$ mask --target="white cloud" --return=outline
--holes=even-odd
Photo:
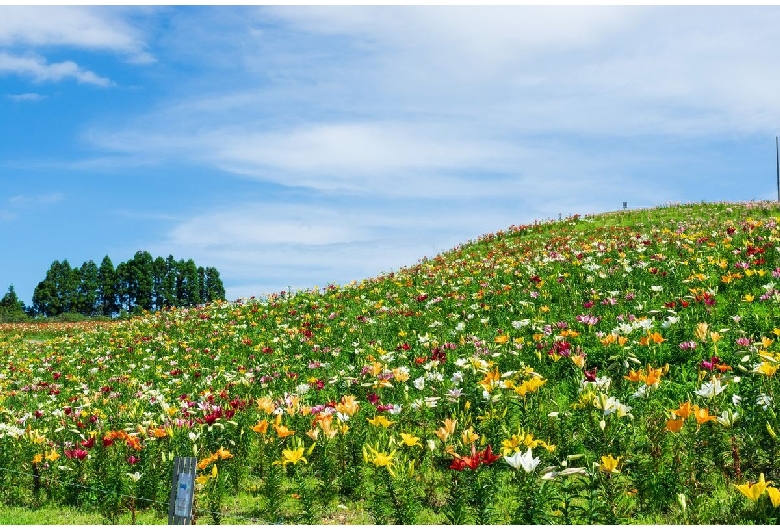
[[[351,242],[364,236],[360,227],[346,225],[336,212],[314,208],[291,208],[268,204],[248,204],[239,210],[235,210],[196,217],[180,225],[173,230],[171,236],[176,245],[191,247],[244,248],[261,245],[291,244],[298,245],[324,245]]]
[[[211,87],[208,78],[198,78],[203,91],[160,104],[148,114],[132,118],[122,128],[95,125],[84,137],[97,147],[148,158],[198,161],[231,172],[287,185],[318,189],[392,193],[411,185],[445,193],[472,192],[465,179],[453,179],[468,172],[514,174],[557,163],[557,156],[539,147],[543,137],[570,137],[560,147],[570,150],[581,135],[601,142],[595,157],[622,157],[611,139],[672,136],[701,138],[705,135],[766,134],[780,119],[780,103],[770,88],[780,83],[780,72],[768,67],[780,40],[775,28],[778,15],[765,9],[593,7],[305,7],[261,8],[255,18],[223,17],[219,35],[236,34],[235,42],[223,37],[220,48],[234,62],[234,88],[225,89],[223,64]],[[209,28],[199,19],[186,21],[181,14],[180,28]],[[187,34],[170,35],[172,41],[187,40]]]
[[[28,195],[16,195],[5,198],[3,202],[8,207],[0,209],[0,220],[7,221],[19,218],[19,212],[27,211],[37,206],[44,206],[60,202],[64,199],[64,195],[60,193],[48,193],[50,194]]]
[[[32,77],[35,82],[55,82],[72,77],[80,83],[92,84],[103,88],[113,84],[109,79],[99,76],[93,72],[79,67],[76,63],[69,61],[48,64],[45,58],[33,55],[23,56],[16,56],[0,51],[0,74],[7,73]]]
[[[196,160],[236,174],[253,177],[287,186],[333,191],[421,196],[462,195],[484,195],[490,189],[461,176],[466,171],[505,172],[517,167],[517,162],[530,155],[531,150],[523,146],[452,130],[447,124],[386,122],[357,122],[313,123],[299,128],[263,131],[251,126],[202,128],[194,132],[179,129],[179,123],[165,112],[153,119],[155,123],[175,124],[173,130],[149,124],[114,133],[95,129],[86,134],[87,140],[103,148],[119,152],[177,160]]]
[[[359,65],[372,68],[350,79],[363,88],[360,77],[370,80],[383,97],[409,109],[423,107],[480,120],[528,134],[565,132],[602,135],[673,134],[685,135],[722,134],[771,131],[780,117],[780,104],[771,88],[780,83],[780,72],[770,67],[780,45],[780,12],[772,8],[702,7],[531,7],[368,7],[272,8],[268,12],[297,30],[323,35],[346,36],[353,45],[351,52],[373,57]]]
[[[25,46],[40,47],[63,46],[97,50],[105,50],[122,53],[132,62],[145,63],[154,61],[153,57],[145,51],[145,44],[139,31],[125,20],[126,15],[140,10],[129,11],[119,7],[53,6],[1,6],[0,11],[0,47]]]
[[[313,187],[365,186],[365,179],[397,179],[405,173],[438,172],[442,170],[469,170],[494,165],[489,162],[503,158],[509,145],[478,138],[459,137],[445,128],[422,124],[373,122],[369,123],[342,123],[314,124],[294,130],[255,134],[251,131],[218,133],[203,139],[215,149],[213,160],[223,166],[237,168],[263,168],[303,176],[298,183]],[[361,179],[363,184],[343,182]],[[327,183],[319,178],[327,174]]]
[[[37,195],[33,196],[25,195],[18,195],[8,198],[7,201],[12,204],[50,204],[60,202],[65,197],[60,193],[49,193],[51,194]]]
[[[40,101],[47,98],[48,96],[43,95],[36,93],[24,93],[22,94],[10,94],[6,96],[9,99],[16,102],[21,102],[28,101],[33,102]]]
[[[311,33],[352,35],[403,54],[411,53],[423,58],[427,64],[446,63],[468,70],[480,64],[491,68],[518,61],[520,55],[566,51],[594,45],[634,24],[640,17],[642,11],[635,8],[616,7],[476,6],[311,7],[304,9],[288,6],[267,8],[269,13],[297,28]]]
[[[263,278],[263,290],[247,291],[228,286],[229,296],[234,297],[279,291],[288,287],[306,288],[331,282],[342,283],[371,276],[407,265],[412,265],[424,255],[434,255],[461,242],[463,229],[474,238],[501,221],[501,217],[476,211],[465,212],[460,208],[450,209],[447,204],[420,201],[410,205],[406,200],[353,203],[329,196],[303,200],[239,204],[232,208],[194,216],[177,224],[163,239],[150,247],[152,253],[192,256],[195,262],[217,267],[224,278],[231,278],[234,284],[258,284],[257,278]]]

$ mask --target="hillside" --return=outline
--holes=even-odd
[[[0,370],[0,469],[0,496],[8,505],[68,505],[101,513],[109,522],[132,509],[167,511],[172,456],[197,456],[201,466],[196,512],[211,522],[317,522],[332,520],[340,504],[366,515],[349,523],[558,523],[731,524],[776,522],[780,504],[776,407],[780,292],[774,288],[780,276],[780,206],[772,201],[743,204],[696,204],[620,212],[509,227],[409,267],[349,285],[155,313],[123,322],[74,324],[42,341],[35,325],[0,327],[0,348],[7,359]]]

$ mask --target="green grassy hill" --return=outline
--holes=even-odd
[[[0,375],[0,496],[6,504],[41,510],[64,505],[111,521],[126,520],[130,511],[167,513],[172,456],[197,456],[200,463],[196,509],[199,519],[214,522],[503,523],[567,523],[726,524],[777,522],[780,502],[776,413],[780,290],[780,208],[774,202],[697,204],[588,216],[507,228],[406,268],[354,284],[145,315],[125,322],[72,324],[60,331],[35,324],[0,328],[0,348],[6,355]]]

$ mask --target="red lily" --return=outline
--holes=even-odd
[[[493,453],[491,445],[488,445],[487,448],[480,453],[481,457],[481,462],[486,465],[490,465],[500,458],[500,456]]]

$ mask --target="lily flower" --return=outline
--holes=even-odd
[[[767,487],[766,490],[772,504],[776,509],[780,504],[780,492],[777,488],[771,487]]]
[[[767,485],[771,483],[771,481],[765,481],[763,472],[761,473],[758,482],[754,483],[748,483],[741,485],[734,485],[738,490],[751,500],[756,501],[764,492],[767,488]]]
[[[471,444],[475,442],[479,439],[479,435],[473,431],[473,427],[470,427],[462,432],[461,438],[465,446],[466,445]]]
[[[728,385],[721,385],[719,378],[713,377],[710,382],[703,383],[701,388],[695,392],[696,394],[706,398],[711,399],[717,395],[723,392]]]
[[[678,432],[682,429],[684,422],[684,418],[676,418],[667,420],[666,425],[666,429],[671,432]]]
[[[692,412],[691,404],[689,401],[682,404],[675,410],[671,411],[674,415],[686,419],[690,416]]]
[[[226,449],[224,449],[221,445],[220,449],[215,452],[215,455],[220,459],[228,459],[233,457],[233,455]]]
[[[370,424],[376,426],[380,426],[386,429],[396,422],[389,421],[385,416],[379,415],[372,419],[367,420]]]
[[[273,424],[273,426],[275,429],[279,438],[284,438],[292,435],[296,432],[293,430],[291,430],[287,427],[283,425],[279,425]]]
[[[363,449],[364,460],[373,464],[377,467],[385,467],[392,476],[394,476],[393,468],[394,464],[393,459],[395,454],[395,450],[388,453],[380,452],[369,445],[365,445]],[[369,455],[367,449],[371,451],[372,455]]]
[[[699,408],[697,405],[694,410],[694,415],[698,425],[711,421],[717,420],[717,417],[709,414],[708,408]]]
[[[504,456],[505,461],[512,467],[517,470],[522,469],[527,473],[533,472],[540,463],[540,458],[538,457],[533,458],[532,451],[529,447],[526,453],[518,452],[511,456]]]
[[[436,430],[434,434],[443,442],[444,442],[454,433],[457,420],[453,420],[448,418],[443,421],[443,426]]]
[[[266,434],[269,424],[267,420],[263,419],[257,424],[251,427],[252,430],[260,434]]]
[[[402,439],[402,443],[407,446],[411,447],[416,445],[422,447],[420,442],[420,438],[411,434],[402,432],[400,435]]]
[[[717,422],[726,427],[732,427],[737,420],[740,416],[738,412],[726,409],[722,412],[720,417],[715,418]]]
[[[274,464],[281,465],[286,468],[286,464],[291,464],[295,465],[299,462],[307,463],[306,459],[303,455],[305,447],[301,446],[297,448],[290,450],[286,449],[282,451],[282,459],[279,461],[275,461]]]
[[[354,395],[347,395],[343,396],[341,402],[335,405],[337,412],[344,414],[348,416],[352,416],[358,411],[359,407],[358,403]]]
[[[610,474],[620,474],[618,467],[621,457],[614,458],[610,453],[610,455],[601,456],[601,461],[598,465],[599,469],[604,472]]]
[[[491,445],[488,445],[487,448],[477,454],[480,456],[481,462],[486,465],[490,465],[499,459],[499,455],[493,454]]]

